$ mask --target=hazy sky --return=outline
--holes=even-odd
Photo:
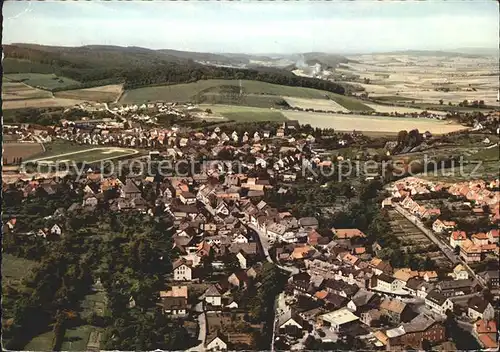
[[[230,2],[198,2],[193,0],[188,2],[81,2],[4,2],[3,7],[4,24],[3,43],[24,42],[51,45],[76,46],[92,44],[100,44],[199,51],[263,53],[282,53],[320,51],[336,53],[415,49],[430,50],[442,50],[466,47],[479,47],[498,48],[499,22],[498,4],[495,0],[417,1],[402,2],[369,0],[325,2],[260,2],[252,1]]]

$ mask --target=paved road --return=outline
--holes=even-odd
[[[249,228],[257,233],[258,237],[263,253],[267,260],[269,262],[273,263],[273,261],[270,256],[269,253],[269,247],[270,247],[267,235],[256,226],[250,223],[246,224]]]
[[[395,211],[397,211],[411,222],[425,234],[432,242],[436,244],[449,260],[455,265],[459,263],[463,265],[468,271],[471,276],[484,288],[483,284],[477,277],[475,272],[459,257],[455,255],[453,249],[449,247],[449,245],[444,243],[436,237],[434,233],[430,230],[414,215],[409,213],[406,209],[402,208],[399,204],[394,204]]]

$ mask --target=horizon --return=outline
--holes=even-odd
[[[184,51],[233,54],[282,55],[310,52],[320,52],[336,54],[354,54],[416,50],[421,51],[456,51],[460,49],[498,50],[498,3],[493,1],[467,2],[364,2],[308,3],[224,2],[177,3],[173,2],[120,3],[96,2],[16,2],[6,1],[3,8],[4,16],[3,43],[25,43],[42,45],[75,47],[93,45],[101,45],[145,48],[155,50],[165,49]],[[34,28],[29,33],[17,28]]]

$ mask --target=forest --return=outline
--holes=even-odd
[[[192,58],[179,57],[160,51],[131,47],[124,48],[120,47],[97,46],[77,47],[73,48],[53,47],[19,44],[21,45],[4,45],[4,51],[5,59],[3,65],[3,73],[53,73],[62,77],[67,77],[81,82],[81,86],[70,88],[74,89],[113,83],[124,83],[124,89],[132,89],[145,86],[194,82],[203,79],[241,79],[254,80],[283,85],[313,88],[344,95],[349,86],[315,78],[299,77],[286,70],[270,68],[247,69],[204,65],[196,62]]]

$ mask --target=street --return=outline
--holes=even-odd
[[[427,229],[423,223],[413,215],[403,208],[398,204],[394,204],[394,209],[410,221],[426,235],[431,241],[437,245],[440,249],[453,264],[454,265],[461,263],[468,271],[471,276],[484,288],[483,284],[477,277],[475,272],[459,257],[455,255],[453,249],[450,248],[448,244],[446,244],[439,240],[431,230]]]

